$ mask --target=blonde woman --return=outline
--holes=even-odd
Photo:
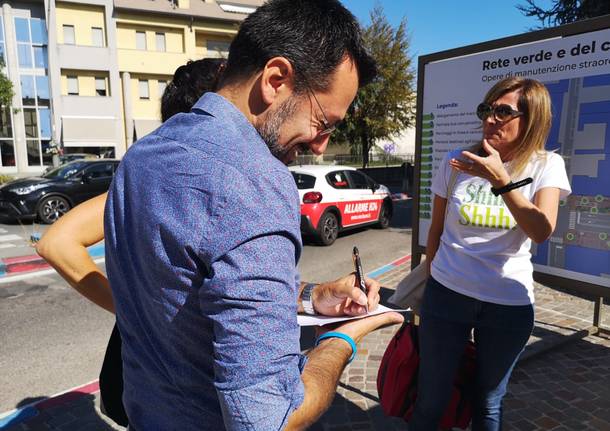
[[[530,79],[510,78],[499,82],[491,88],[476,111],[482,122],[483,139],[480,146],[469,151],[453,151],[446,156],[431,186],[435,194],[433,213],[426,251],[430,274],[422,306],[420,334],[421,359],[417,403],[409,427],[410,431],[435,430],[449,400],[453,378],[472,330],[477,354],[472,430],[500,430],[502,402],[512,370],[530,335],[534,324],[533,268],[530,259],[531,240],[539,244],[549,238],[555,227],[560,199],[571,192],[563,160],[560,155],[545,151],[545,144],[551,125],[551,104],[549,95],[543,84]],[[451,196],[445,196],[452,168],[459,172]]]

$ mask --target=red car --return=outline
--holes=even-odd
[[[346,229],[371,225],[385,228],[389,226],[393,210],[392,202],[389,190],[353,167],[332,165],[305,165],[289,167],[297,184],[301,201],[301,230],[304,235],[313,235],[321,245],[331,245],[336,239],[339,232]]]

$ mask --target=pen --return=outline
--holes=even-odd
[[[367,294],[365,282],[364,280],[362,266],[358,249],[355,245],[353,248],[353,255],[352,255],[356,276],[356,281],[357,285],[362,291],[366,296]],[[367,314],[368,312],[368,298],[367,300],[367,304],[365,307]]]

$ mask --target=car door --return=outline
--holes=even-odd
[[[379,196],[375,196],[373,189],[374,182],[365,175],[358,171],[352,170],[347,171],[352,197],[344,209],[346,223],[353,225],[377,221],[381,205],[381,200]]]
[[[108,163],[96,163],[85,169],[81,175],[81,184],[80,191],[77,196],[74,196],[75,203],[79,203],[101,194],[107,191],[112,180],[116,166],[116,163],[106,162]]]

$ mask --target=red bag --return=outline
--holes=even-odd
[[[417,326],[407,322],[394,336],[387,347],[381,362],[377,378],[377,387],[382,408],[385,414],[389,416],[401,417],[408,422],[412,416],[417,395],[417,384],[419,363],[420,359]],[[472,415],[472,397],[475,372],[475,353],[474,344],[469,341],[467,345],[459,367],[454,384],[450,401],[443,415],[439,427],[444,428],[457,427],[463,429],[467,428],[470,423]]]

